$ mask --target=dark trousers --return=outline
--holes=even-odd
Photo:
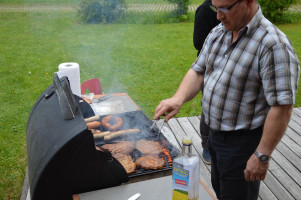
[[[202,141],[202,145],[203,149],[208,150],[208,139],[210,128],[205,122],[205,118],[203,113],[203,111],[201,115],[200,126],[200,132]]]
[[[212,161],[211,168],[211,180],[213,188],[214,189],[218,199],[223,200],[256,200],[258,197],[260,185],[260,181],[249,182],[245,181],[244,172],[247,162],[252,154],[254,153],[260,141],[262,135],[263,127],[252,130],[230,131],[225,132],[223,131],[215,131],[211,129],[210,130],[208,141],[208,149],[210,153]]]

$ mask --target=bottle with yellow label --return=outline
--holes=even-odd
[[[172,200],[198,200],[199,194],[199,178],[200,160],[198,156],[192,154],[192,138],[188,136],[185,136],[182,141],[182,153],[177,157],[173,161],[173,174],[172,172],[173,180],[173,189]]]

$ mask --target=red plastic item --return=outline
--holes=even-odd
[[[98,78],[94,78],[87,80],[81,84],[81,93],[82,95],[86,94],[86,93],[87,88],[90,92],[96,94],[94,95],[101,94],[102,94],[102,91],[101,84]]]

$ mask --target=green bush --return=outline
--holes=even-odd
[[[171,3],[174,3],[178,5],[176,6],[178,6],[176,11],[175,12],[176,15],[178,16],[187,15],[188,11],[189,0],[165,0],[168,1]]]
[[[88,23],[112,23],[116,22],[121,18],[122,18],[124,14],[126,9],[126,5],[125,0],[82,0],[80,3],[78,13],[79,19],[80,17],[81,22]]]
[[[274,23],[277,22],[282,22],[283,20],[283,16],[285,12],[291,6],[296,3],[297,3],[297,0],[258,0],[258,2],[260,5],[262,9],[264,16]]]

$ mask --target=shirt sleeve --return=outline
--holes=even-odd
[[[209,49],[213,42],[216,38],[219,34],[220,35],[223,29],[223,27],[220,23],[219,25],[212,29],[206,38],[203,46],[199,55],[194,63],[192,64],[191,69],[192,69],[198,73],[205,75],[206,67],[206,60],[208,56],[209,52]]]
[[[297,90],[297,85],[299,80],[300,72],[300,63],[292,47],[282,43],[277,43],[271,48],[270,48],[260,61],[260,78],[261,76],[264,92],[264,94],[269,105],[286,105],[295,103],[295,98]]]
[[[205,64],[206,58],[206,54],[208,47],[207,42],[206,44],[207,39],[205,42],[205,44],[201,52],[194,63],[192,64],[191,69],[192,69],[198,73],[202,74],[203,75],[205,74],[206,68]]]

